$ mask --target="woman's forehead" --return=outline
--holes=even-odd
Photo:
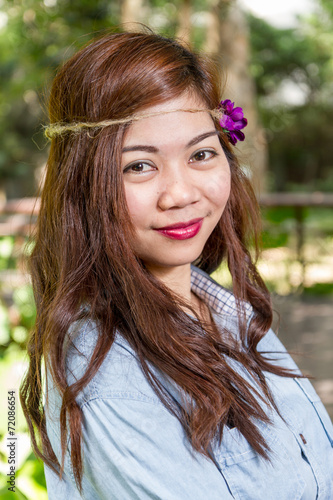
[[[207,133],[215,130],[215,126],[204,102],[200,103],[196,97],[188,96],[183,96],[180,98],[171,100],[161,104],[147,108],[142,113],[142,119],[131,124],[126,133],[123,144],[126,148],[142,144],[152,144],[154,143],[166,145],[177,142],[187,144],[195,136]]]
[[[147,124],[136,124],[132,129],[130,128],[124,139],[123,146],[123,152],[138,150],[142,149],[148,152],[154,152],[158,150],[167,150],[176,146],[182,149],[186,149],[206,139],[214,137],[218,140],[217,131],[211,117],[207,112],[205,117],[194,117],[193,114],[187,116],[183,113],[177,112],[171,117],[169,117],[164,121],[152,119],[147,120]]]

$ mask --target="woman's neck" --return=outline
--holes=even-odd
[[[202,300],[202,299],[192,292],[191,287],[191,267],[189,263],[187,265],[168,268],[147,267],[148,270],[166,286],[173,292],[187,302],[197,314],[202,321],[209,322],[210,320],[210,315],[208,307]],[[191,312],[187,307],[185,312]]]
[[[152,274],[157,278],[166,286],[173,292],[181,297],[186,301],[191,302],[191,269],[190,264],[186,264],[186,265],[170,267],[155,266],[151,265],[146,265],[148,271]]]

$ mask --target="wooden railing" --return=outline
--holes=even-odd
[[[23,198],[21,199],[13,199],[6,201],[0,201],[0,236],[7,236],[11,235],[16,236],[24,236],[28,234],[32,224],[34,224],[39,210],[40,203],[38,198]]]
[[[305,239],[305,209],[312,207],[320,207],[333,208],[333,193],[324,193],[320,192],[306,193],[267,193],[261,195],[259,200],[262,207],[290,207],[294,209],[295,227],[295,231],[297,244],[296,253],[296,260],[300,262],[303,268],[303,276],[304,274],[305,261],[303,252]],[[333,231],[333,211],[332,213],[332,233]]]

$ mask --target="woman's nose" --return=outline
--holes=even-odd
[[[164,179],[161,179],[161,187],[158,201],[159,209],[166,210],[174,208],[183,208],[188,205],[195,203],[200,200],[200,188],[195,183],[186,169],[179,168],[173,172],[166,175]]]

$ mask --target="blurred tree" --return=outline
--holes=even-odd
[[[281,87],[281,83],[293,82],[304,95],[304,100],[311,102],[316,101],[322,92],[328,77],[327,71],[332,59],[331,49],[323,38],[322,26],[317,24],[318,17],[312,17],[297,29],[281,29],[273,27],[264,20],[249,16],[251,32],[252,54],[252,72],[256,79],[257,88],[260,96],[269,96],[273,98]]]
[[[193,16],[196,12],[207,14],[207,9],[212,8],[219,11],[218,22],[219,35],[222,41],[225,27],[233,22],[227,18],[227,6],[236,0],[177,0],[171,4],[163,0],[126,0],[122,2],[98,0],[93,3],[87,0],[76,3],[69,0],[4,0],[2,5],[3,23],[0,31],[1,75],[4,84],[0,92],[0,132],[1,136],[0,171],[0,188],[10,197],[15,197],[35,194],[35,174],[39,172],[45,161],[47,144],[43,137],[39,122],[46,120],[43,110],[44,88],[54,74],[55,68],[81,45],[90,38],[89,33],[103,30],[109,27],[122,25],[127,29],[137,28],[132,22],[147,23],[161,33],[178,36],[200,49],[207,31],[201,18]],[[237,88],[242,88],[240,81],[246,79],[245,86],[251,89],[247,68],[248,58],[240,60],[242,43],[246,43],[246,30],[239,29],[238,45],[227,43],[225,38],[215,49],[215,53],[224,55],[224,61],[234,61],[239,58],[238,66],[243,69],[237,73],[233,86],[235,98],[244,95],[249,96],[245,105],[247,113],[254,93],[237,92]],[[233,30],[239,21],[234,10]],[[240,47],[239,54],[234,54],[235,46]],[[253,126],[255,120],[250,120]]]
[[[102,30],[119,22],[120,4],[106,0],[72,2],[68,0],[2,0],[0,16],[0,75],[2,83],[0,93],[0,190],[5,191],[9,197],[35,194],[35,184],[34,173],[36,168],[41,167],[45,160],[45,151],[46,143],[40,130],[40,123],[43,118],[44,87],[53,75],[56,67],[91,36],[84,37],[83,34]],[[37,143],[38,147],[33,142]]]
[[[314,13],[307,17],[299,20],[297,29],[278,29],[259,19],[249,15],[252,50],[252,71],[257,87],[259,108],[269,143],[269,163],[271,179],[271,187],[276,190],[333,190],[333,145],[332,140],[333,124],[333,10],[331,1],[320,0]]]
[[[320,0],[320,3],[322,7],[324,12],[326,11],[327,14],[331,17],[330,21],[332,22],[333,18],[333,4],[331,0]]]
[[[203,49],[217,60],[223,74],[226,78],[224,94],[243,108],[248,121],[248,125],[245,131],[246,141],[237,145],[242,155],[242,163],[251,176],[257,191],[261,191],[265,186],[265,174],[267,167],[267,147],[257,110],[256,101],[256,90],[250,70],[250,34],[247,20],[244,13],[239,7],[238,2],[234,0],[216,0],[212,3],[212,7],[207,20],[207,34]]]
[[[133,29],[132,23],[141,22],[147,14],[144,8],[144,4],[143,0],[124,0],[121,4],[121,15],[120,20],[122,25],[127,29]]]
[[[269,144],[272,188],[287,189],[296,180],[311,188],[323,184],[330,189],[333,184],[330,127],[332,121],[333,71],[332,55],[333,9],[331,0],[317,0],[317,11],[307,19],[302,20],[296,30],[280,30],[250,15],[247,22],[234,0],[137,0],[102,0],[73,2],[69,0],[2,0],[0,10],[0,142],[0,194],[6,192],[8,198],[35,194],[35,177],[45,162],[47,146],[39,124],[47,119],[43,110],[45,90],[57,66],[91,38],[91,34],[115,27],[122,23],[139,21],[147,24],[160,33],[173,36],[177,34],[194,45],[196,49],[204,48],[215,56],[226,68],[229,75],[226,94],[243,106],[249,119],[244,155],[257,170],[261,179],[265,158],[265,136],[260,127],[254,100],[257,91],[260,115],[264,123]],[[305,140],[299,123],[317,124],[311,131],[311,140]],[[256,87],[254,86],[247,70],[249,62]],[[248,46],[248,22],[251,36],[251,55]],[[327,154],[316,151],[326,145]],[[294,140],[290,149],[291,126]],[[299,138],[294,138],[298,128]]]

